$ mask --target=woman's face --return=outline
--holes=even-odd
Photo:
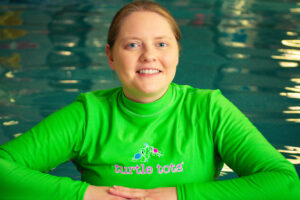
[[[160,15],[154,12],[144,11],[138,11],[140,12],[135,12],[126,17],[122,23],[120,30],[112,50],[110,52],[110,48],[107,44],[106,51],[111,68],[115,70],[122,84],[123,90],[126,97],[134,101],[144,103],[152,102],[164,95],[175,75],[179,54],[179,47],[170,25],[166,19]]]

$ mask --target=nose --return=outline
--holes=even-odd
[[[144,46],[143,51],[140,57],[140,61],[143,62],[155,62],[157,58],[156,57],[156,53],[154,48],[152,47],[145,47]]]

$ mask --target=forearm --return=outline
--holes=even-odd
[[[77,200],[83,200],[83,197],[88,184],[80,181],[75,181],[69,178],[65,177],[57,177],[37,171],[26,168],[27,167],[20,166],[13,162],[0,158],[0,195],[1,199],[26,199],[53,200],[53,199],[60,200],[64,200],[68,199]]]
[[[216,200],[226,199],[235,200],[241,199],[246,200],[257,200],[261,199],[268,200],[276,200],[287,199],[294,200],[299,199],[300,193],[300,185],[298,175],[291,171],[285,172],[263,172],[243,177],[233,179],[229,180],[208,182],[204,183],[185,184],[178,187],[178,200],[200,199],[203,200],[211,199]]]

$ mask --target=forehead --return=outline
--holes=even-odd
[[[148,11],[138,11],[132,13],[126,17],[124,19],[121,24],[119,33],[119,37],[123,38],[126,37],[130,37],[149,36],[158,37],[165,36],[174,37],[174,34],[172,30],[171,26],[169,22],[166,18],[159,14],[154,12]]]

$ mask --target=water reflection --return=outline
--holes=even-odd
[[[286,32],[287,36],[297,36],[299,34],[296,32],[288,31]]]
[[[20,136],[24,133],[16,133],[13,135],[14,137],[15,138]]]
[[[300,51],[296,49],[277,49],[279,50],[277,51],[282,53],[282,55],[272,55],[271,57],[274,59],[286,60],[293,61],[300,61]]]
[[[21,68],[22,67],[20,63],[21,62],[21,58],[20,54],[16,53],[14,53],[10,56],[0,56],[0,65],[6,68],[13,69]]]
[[[217,26],[217,39],[216,52],[227,61],[221,65],[214,83],[216,88],[220,88],[228,97],[233,99],[237,97],[236,92],[244,92],[245,96],[260,97],[267,100],[267,96],[280,96],[271,100],[261,103],[261,109],[270,105],[274,108],[260,116],[258,109],[256,105],[256,113],[250,109],[248,105],[243,107],[239,99],[234,102],[254,120],[259,119],[260,124],[270,118],[287,122],[300,123],[299,109],[296,109],[299,104],[300,94],[300,85],[294,85],[300,83],[298,76],[300,75],[299,67],[300,53],[299,26],[295,17],[290,13],[298,9],[287,9],[282,1],[282,7],[259,7],[255,1],[243,1],[234,0],[230,1],[223,1],[219,12],[223,15]],[[293,7],[291,2],[287,8]],[[259,102],[252,102],[258,104]]]
[[[281,94],[280,92],[280,96],[288,97],[289,98],[300,99],[300,93],[285,92],[282,92]]]
[[[20,19],[20,17],[22,13],[21,11],[5,11],[0,17],[0,26],[6,26],[4,27],[11,26],[19,26],[23,24],[23,20]],[[8,28],[1,28],[0,31],[0,41],[13,40],[22,37],[27,34],[27,31],[23,30],[24,29]]]
[[[300,163],[300,147],[288,146],[284,146],[285,149],[279,149],[278,151],[284,154],[288,157],[292,157],[293,158],[288,158],[288,159],[292,164],[299,165]]]
[[[300,78],[293,78],[292,77],[291,82],[296,82],[294,83],[300,84]]]
[[[58,52],[54,52],[56,53],[63,56],[71,56],[72,54],[72,52],[70,51],[56,51]]]
[[[11,126],[19,124],[19,122],[17,121],[7,121],[3,122],[3,125],[6,126]]]
[[[20,29],[4,28],[6,29],[0,29],[0,41],[3,40],[1,41],[12,40],[17,39],[26,35],[27,33],[27,31]]]
[[[300,123],[300,118],[287,118],[286,120],[287,122],[291,122]]]
[[[299,106],[295,106],[293,107],[288,107],[288,110],[284,110],[283,113],[290,114],[300,114],[300,107]]]
[[[279,62],[279,64],[281,67],[288,68],[294,68],[299,66],[300,65],[296,62]]]
[[[300,13],[300,8],[292,8],[291,7],[290,12],[295,13]]]
[[[21,25],[23,22],[24,21],[20,19],[20,16],[22,12],[20,11],[8,11],[6,12],[2,15],[0,17],[0,24],[1,26],[5,25],[10,26],[14,26]]]
[[[285,87],[286,90],[296,92],[300,92],[300,86],[295,86],[294,88],[290,87]]]
[[[232,1],[223,1],[221,9],[222,13],[224,13],[220,22],[218,25],[218,29],[220,33],[219,43],[226,46],[238,48],[253,48],[256,32],[252,29],[257,26],[258,18],[259,16],[254,13],[249,9],[253,1],[234,0]],[[239,58],[241,57],[236,57]]]
[[[229,58],[236,59],[247,59],[251,57],[251,55],[249,54],[235,53],[231,54],[227,54],[228,59]]]
[[[290,40],[286,39],[288,40],[283,40],[281,41],[283,45],[290,47],[295,47],[299,48],[300,46],[300,40]]]

